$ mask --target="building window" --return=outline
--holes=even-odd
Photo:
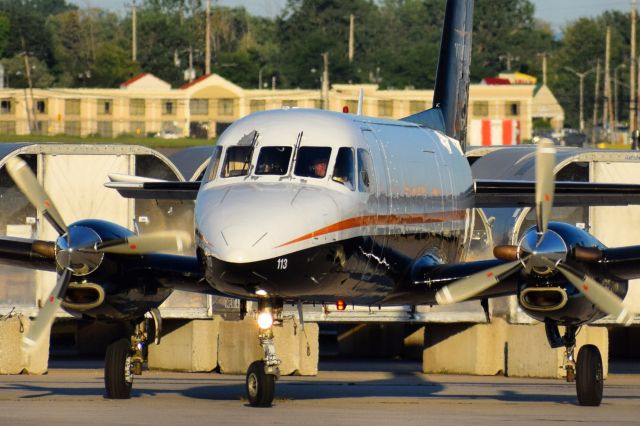
[[[104,137],[113,137],[113,129],[112,122],[110,121],[98,121],[97,124],[97,132],[99,136]]]
[[[145,123],[142,121],[132,121],[130,124],[130,131],[133,135],[138,136],[144,136],[145,132]]]
[[[68,115],[80,115],[80,99],[66,99],[65,102],[65,114]]]
[[[165,115],[174,115],[176,112],[176,101],[174,100],[163,100],[162,103],[162,114]]]
[[[145,99],[131,99],[130,102],[130,115],[145,115]]]
[[[234,114],[234,100],[229,98],[225,98],[223,99],[219,99],[218,102],[218,114],[224,116],[230,116]]]
[[[391,117],[393,114],[393,101],[391,100],[379,100],[378,103],[378,116],[383,117]]]
[[[298,106],[298,102],[295,100],[283,100],[282,103],[282,107],[287,107],[291,108],[296,107]]]
[[[472,105],[473,115],[475,117],[488,117],[489,115],[489,105],[488,101],[474,101]]]
[[[264,100],[255,100],[255,99],[250,101],[250,110],[251,112],[264,111],[266,108],[266,101]]]
[[[112,114],[112,110],[113,100],[111,99],[98,99],[98,115],[110,115]]]
[[[66,135],[75,136],[80,136],[81,134],[81,128],[80,121],[65,121],[64,128],[64,132]]]
[[[412,100],[409,104],[409,113],[411,114],[415,114],[424,111],[426,108],[426,102],[424,101]]]
[[[208,115],[209,111],[208,99],[190,99],[190,110],[191,114],[196,115]]]
[[[36,100],[36,112],[40,114],[46,114],[47,112],[47,104],[46,100]]]
[[[0,102],[0,113],[3,114],[12,114],[13,111],[12,106],[12,101],[9,99],[2,99]]]
[[[519,116],[520,114],[520,102],[507,102],[505,110],[505,115],[511,117]]]
[[[0,134],[5,135],[15,135],[16,133],[16,123],[13,121],[0,121]]]

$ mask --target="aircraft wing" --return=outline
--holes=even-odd
[[[191,200],[195,200],[201,183],[198,181],[150,181],[126,182],[117,181],[105,183],[105,187],[117,190],[124,198],[147,199]]]
[[[636,205],[640,204],[640,185],[632,184],[622,184],[583,182],[557,181],[555,185],[555,193],[552,205],[560,207],[575,206],[617,206]],[[481,180],[474,180],[475,207],[479,208],[518,207],[535,207],[535,181]]]
[[[428,256],[417,261],[413,268],[409,284],[390,294],[381,304],[386,305],[404,304],[423,305],[436,304],[435,292],[443,287],[482,271],[488,270],[509,263],[499,259],[485,260],[452,264],[434,264]],[[513,276],[502,281],[498,284],[467,300],[476,300],[517,294],[517,278]]]

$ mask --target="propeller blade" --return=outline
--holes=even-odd
[[[142,235],[134,236],[121,239],[106,241],[98,245],[96,251],[115,254],[143,254],[160,251],[182,251],[191,245],[191,237],[187,232],[181,231],[161,231]]]
[[[545,234],[552,210],[555,186],[554,168],[556,164],[555,155],[556,157],[556,149],[552,141],[548,139],[543,139],[537,144],[535,166],[536,188],[535,200],[536,208],[536,221],[538,234]]]
[[[39,183],[31,170],[25,161],[17,157],[13,157],[8,160],[6,165],[7,171],[18,187],[36,209],[42,211],[44,216],[61,236],[68,231],[64,221],[48,195]]]
[[[634,318],[635,313],[629,310],[618,296],[592,278],[586,275],[578,273],[562,263],[557,265],[558,270],[591,302],[602,311],[610,315],[615,319],[616,323],[623,324],[626,326],[630,325]]]
[[[41,342],[43,337],[50,328],[55,318],[55,314],[60,306],[70,280],[72,273],[68,269],[64,269],[59,276],[55,287],[49,295],[45,304],[40,310],[35,320],[32,324],[27,335],[23,336],[23,346],[26,352],[28,352]]]
[[[500,265],[496,267],[476,273],[470,276],[457,281],[438,290],[435,297],[438,304],[443,305],[461,302],[477,295],[500,282],[523,267],[520,261],[515,261]]]

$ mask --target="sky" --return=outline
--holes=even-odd
[[[551,23],[555,31],[561,31],[563,26],[567,23],[583,16],[588,17],[596,16],[606,10],[612,9],[626,11],[630,10],[631,0],[531,0],[536,8],[536,17]],[[218,5],[229,6],[244,6],[251,14],[266,16],[276,16],[286,4],[286,0],[217,0]],[[126,6],[131,4],[133,0],[69,0],[82,7],[89,5],[117,11],[123,10]],[[216,0],[212,0],[212,4],[216,4]],[[475,0],[479,1],[492,1],[490,0]],[[138,0],[139,4],[143,0]]]

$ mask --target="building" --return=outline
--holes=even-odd
[[[320,90],[304,90],[244,89],[216,74],[205,75],[177,89],[151,74],[143,73],[125,82],[118,89],[0,89],[0,135],[24,135],[28,134],[117,137],[121,135],[145,136],[210,138],[219,134],[235,120],[256,111],[289,107],[322,108],[323,102]],[[531,84],[484,84],[470,85],[469,137],[470,145],[515,144],[531,138],[533,119],[537,111],[548,112],[550,101],[554,113],[562,118],[562,109],[552,95],[543,97],[546,109],[536,106],[537,100],[535,86]],[[433,90],[380,90],[377,85],[356,85],[334,84],[328,94],[327,109],[342,112],[346,106],[351,113],[356,113],[360,90],[364,92],[363,111],[365,115],[393,118],[401,118],[426,109],[432,102]],[[555,125],[562,127],[561,119]]]

